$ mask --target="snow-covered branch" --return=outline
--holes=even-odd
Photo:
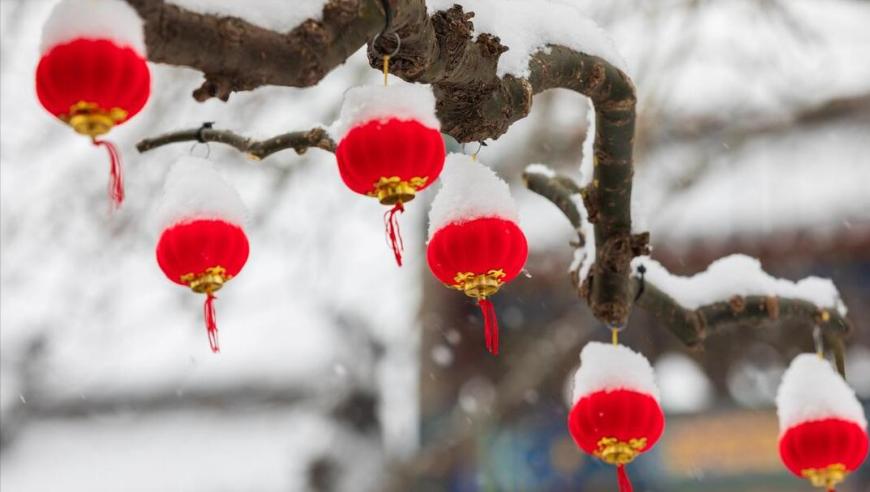
[[[773,277],[763,271],[758,260],[742,255],[733,255],[716,261],[703,272],[687,277],[673,275],[656,261],[646,257],[638,257],[632,262],[635,269],[633,286],[637,294],[637,305],[646,309],[662,324],[666,326],[689,347],[699,347],[708,336],[737,325],[760,327],[789,322],[797,322],[807,327],[806,338],[814,326],[822,328],[828,349],[834,354],[840,373],[844,372],[842,339],[850,333],[852,327],[846,316],[847,311],[836,288],[830,280],[813,277],[794,282]],[[637,273],[642,265],[644,274]]]
[[[263,14],[248,2],[203,2],[155,0],[126,0],[143,18],[148,57],[152,62],[189,67],[203,72],[206,81],[192,95],[201,101],[214,97],[227,100],[232,92],[250,90],[266,85],[306,87],[315,85],[331,70],[342,63],[383,28],[384,16],[380,0],[321,0],[322,9],[314,13],[308,4],[319,5],[312,2],[297,2],[292,5],[275,4],[281,8],[272,15],[262,15],[256,18],[243,14]],[[279,22],[287,28],[276,29]],[[184,6],[197,9],[188,11]],[[300,16],[300,12],[311,16]]]
[[[194,141],[203,143],[214,142],[230,145],[252,158],[259,160],[281,150],[292,149],[298,154],[303,154],[310,148],[319,148],[333,153],[336,145],[325,129],[321,128],[314,128],[310,130],[286,133],[263,140],[256,140],[239,135],[229,130],[220,130],[204,125],[204,127],[171,132],[152,138],[142,140],[136,146],[139,152],[145,152],[161,146],[174,143]]]
[[[646,256],[637,256],[632,262],[631,298],[650,313],[689,347],[700,347],[707,336],[737,325],[760,327],[775,323],[798,322],[810,328],[817,325],[823,329],[828,347],[835,357],[839,371],[844,371],[842,338],[852,330],[846,315],[846,309],[835,286],[829,280],[811,277],[795,282],[775,278],[764,272],[758,260],[741,255],[733,255],[714,262],[707,270],[691,277],[675,276],[659,263]],[[595,255],[595,249],[589,250],[590,234],[585,231],[590,219],[583,202],[588,202],[588,187],[582,189],[569,178],[557,174],[545,166],[533,165],[526,169],[524,179],[528,188],[553,202],[568,219],[578,234],[575,257],[570,273],[582,296],[591,304],[585,266],[590,254]],[[633,236],[636,249],[646,248],[648,237],[644,235]]]

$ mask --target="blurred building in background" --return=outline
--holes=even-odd
[[[35,99],[33,84],[40,29],[53,1],[1,1],[0,124],[0,223],[1,489],[12,491],[70,491],[372,491],[394,463],[435,456],[409,491],[612,491],[613,470],[581,455],[565,429],[568,387],[582,344],[608,335],[577,298],[569,279],[571,226],[553,205],[523,188],[519,178],[526,164],[540,162],[577,177],[589,107],[582,96],[555,90],[536,97],[532,114],[482,150],[479,158],[511,182],[532,250],[527,274],[493,298],[503,332],[500,356],[486,354],[477,306],[430,277],[424,259],[426,212],[434,191],[421,194],[402,218],[407,264],[399,271],[382,239],[381,207],[342,188],[332,155],[315,149],[302,156],[286,151],[257,163],[219,145],[175,145],[139,156],[133,146],[142,138],[208,121],[257,138],[334,121],[345,89],[380,79],[359,52],[313,89],[266,88],[199,105],[189,96],[202,77],[192,70],[154,65],[154,97],[138,119],[112,132],[127,164],[128,200],[119,214],[107,214],[104,155],[48,116]],[[835,280],[857,329],[849,344],[847,375],[867,408],[870,395],[870,156],[870,65],[861,62],[870,51],[870,3],[858,0],[613,1],[551,0],[580,5],[611,32],[628,62],[640,99],[633,217],[638,229],[651,231],[655,257],[680,275],[701,271],[714,259],[733,252],[758,256],[769,273],[792,280],[815,274]],[[772,399],[783,370],[792,356],[813,346],[809,331],[790,325],[767,331],[737,330],[708,338],[703,352],[688,352],[669,331],[637,309],[621,339],[655,363],[669,421],[661,444],[629,467],[637,491],[793,491],[805,486],[786,474],[776,454],[777,425]],[[149,222],[167,170],[177,155],[207,155],[236,186],[250,208],[251,258],[242,275],[221,292],[218,311],[223,353],[210,355],[201,323],[200,301],[164,279],[153,257],[157,233]],[[853,492],[870,489],[868,466],[839,490]]]

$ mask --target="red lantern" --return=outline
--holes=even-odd
[[[434,276],[447,286],[456,289],[477,300],[483,315],[487,350],[497,355],[499,346],[498,325],[494,309],[489,298],[521,272],[528,256],[528,245],[524,234],[517,224],[515,207],[506,184],[487,168],[465,156],[451,155],[448,159],[448,171],[443,178],[444,185],[433,203],[430,215],[430,238],[427,249],[427,261]],[[467,188],[475,188],[478,194],[471,194]]]
[[[868,440],[866,419],[860,404],[852,391],[826,360],[811,354],[803,354],[796,358],[784,375],[777,397],[777,404],[781,430],[779,445],[780,456],[786,467],[796,476],[807,480],[814,486],[834,491],[836,486],[861,465],[868,453]]]
[[[336,132],[340,138],[335,152],[341,177],[346,186],[357,193],[377,198],[381,204],[393,207],[384,216],[387,234],[397,262],[401,267],[403,247],[396,214],[404,211],[404,204],[414,199],[416,193],[432,184],[441,172],[445,157],[445,148],[434,113],[434,98],[429,88],[423,86],[404,85],[391,87],[360,87],[348,92]]]
[[[90,137],[94,145],[105,146],[110,158],[110,195],[115,205],[120,205],[124,198],[123,179],[120,158],[114,144],[97,138],[107,133],[116,125],[124,123],[142,109],[150,96],[150,74],[144,55],[144,45],[141,21],[135,11],[126,3],[113,0],[63,0],[54,9],[44,28],[42,56],[36,71],[36,90],[39,101],[49,112],[81,134]]]
[[[249,255],[249,242],[241,226],[243,213],[238,195],[203,160],[189,157],[179,162],[167,178],[167,187],[163,214],[165,222],[170,223],[164,229],[158,241],[156,252],[157,261],[164,274],[173,282],[188,287],[195,292],[206,295],[204,313],[210,346],[213,352],[219,352],[219,347],[213,302],[215,298],[214,294],[241,271]]]
[[[653,447],[662,435],[664,428],[664,415],[659,403],[651,367],[643,356],[621,345],[610,345],[593,342],[586,346],[581,354],[581,366],[575,379],[575,403],[568,416],[568,428],[578,447],[585,452],[617,467],[619,491],[630,492],[632,488],[624,466]]]
[[[809,480],[813,486],[826,488],[832,492],[835,486],[844,480],[847,474],[857,469],[863,462],[868,452],[868,437],[866,432],[856,423],[838,419],[827,419],[802,423],[787,430],[780,439],[779,450],[783,462],[794,475]]]

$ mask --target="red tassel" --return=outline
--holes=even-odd
[[[479,299],[478,303],[481,309],[483,315],[486,345],[488,351],[494,355],[498,355],[499,347],[499,330],[495,310],[490,300],[483,298],[485,299]]]
[[[617,475],[619,490],[621,492],[632,492],[633,488],[626,471],[624,465],[617,465]]]
[[[215,311],[213,303],[216,298],[210,291],[204,304],[204,314],[208,336],[210,347],[213,353],[219,353],[220,351],[218,341],[218,337]]]
[[[395,257],[398,266],[402,267],[402,252],[404,248],[402,237],[400,232],[398,218],[396,217],[397,213],[405,212],[402,202],[397,202],[394,207],[385,213],[384,218],[386,235]]]
[[[110,172],[109,195],[115,208],[119,208],[124,199],[124,189],[123,176],[120,156],[115,145],[108,141],[102,140],[98,140],[94,138],[92,143],[96,146],[102,146],[106,148],[110,158]]]

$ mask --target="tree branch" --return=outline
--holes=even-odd
[[[324,7],[322,20],[310,19],[286,33],[271,31],[238,18],[197,14],[161,0],[125,0],[135,9],[144,22],[145,38],[149,60],[158,63],[190,67],[203,72],[206,80],[193,94],[199,102],[215,96],[226,101],[232,92],[250,90],[265,85],[303,87],[314,86],[331,70],[341,64],[380,30],[385,22],[380,0],[330,0]]]
[[[218,130],[210,128],[196,128],[167,133],[156,137],[142,140],[136,145],[138,152],[143,153],[158,147],[169,144],[190,141],[222,143],[233,147],[253,158],[259,160],[281,150],[292,149],[299,155],[304,154],[310,147],[318,148],[334,153],[336,145],[324,128],[314,128],[310,130],[286,133],[264,140],[259,141],[241,136],[229,130]]]
[[[632,278],[630,284],[630,297],[639,306],[650,312],[659,324],[666,327],[689,348],[700,348],[707,336],[738,325],[759,328],[782,322],[799,322],[811,328],[817,325],[822,328],[828,346],[834,355],[839,372],[844,373],[844,348],[842,340],[849,335],[852,329],[851,323],[834,309],[826,309],[804,300],[770,296],[735,296],[726,301],[716,302],[693,309],[685,308],[665,292],[648,280]],[[581,231],[581,216],[571,196],[577,193],[586,194],[567,177],[526,171],[523,176],[528,188],[553,202],[568,219],[577,232]],[[646,247],[647,239],[635,236],[636,247]],[[577,272],[571,271],[576,286],[578,282]]]

